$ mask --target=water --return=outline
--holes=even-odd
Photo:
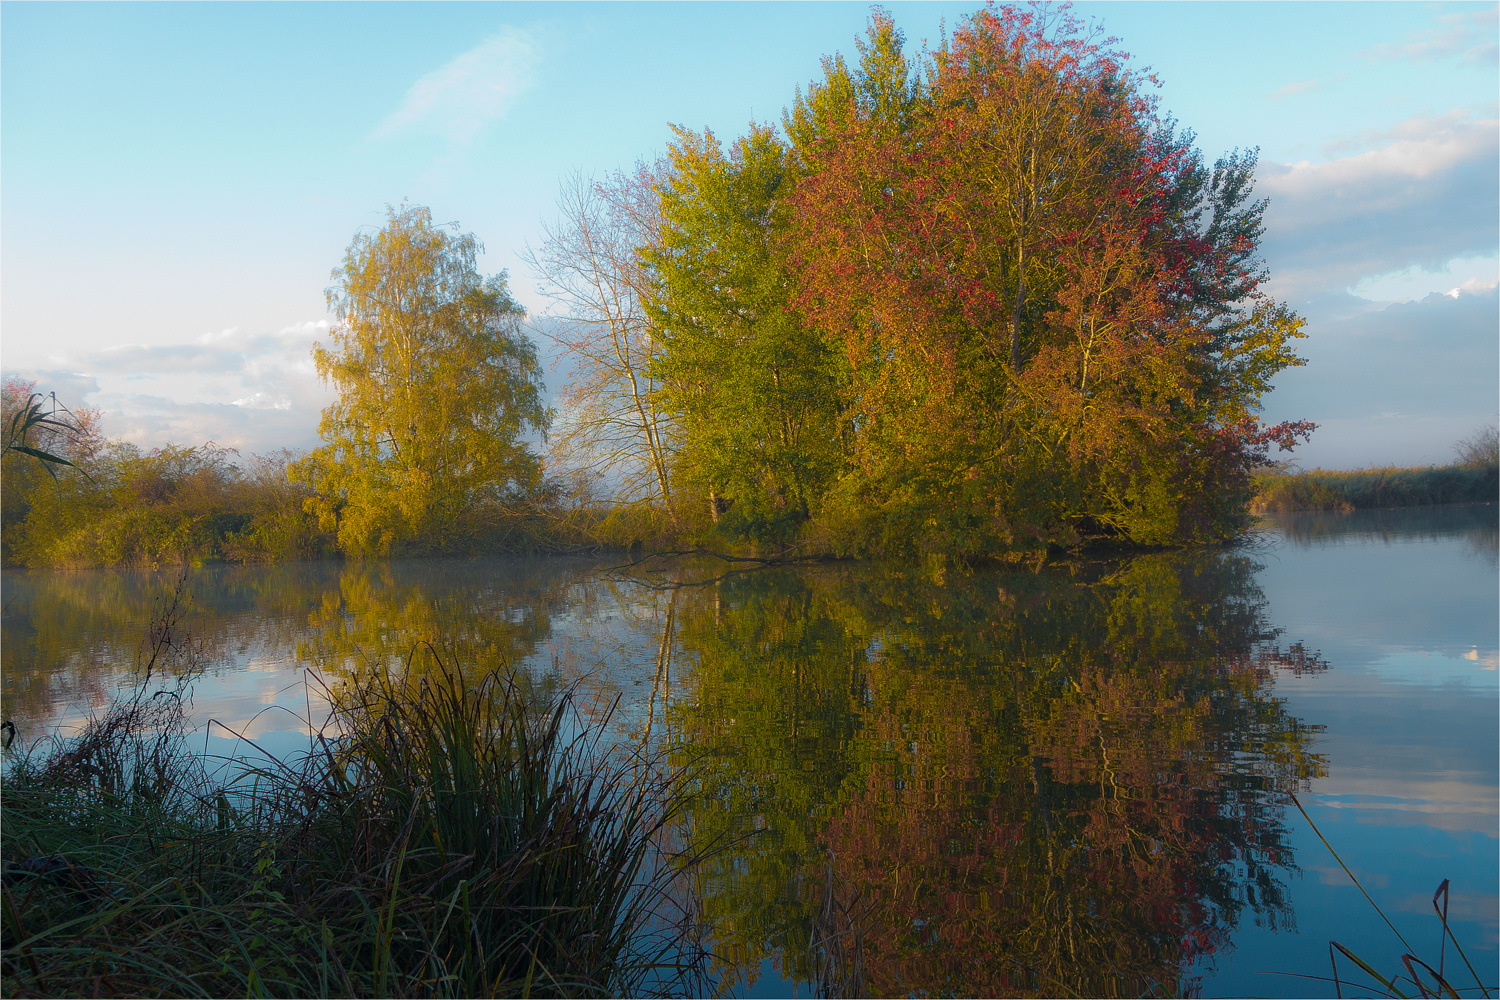
[[[1155,985],[1213,995],[1332,996],[1327,952],[1335,939],[1392,976],[1405,949],[1291,803],[1292,793],[1419,956],[1436,965],[1440,937],[1430,898],[1442,879],[1452,879],[1449,923],[1488,985],[1497,980],[1497,666],[1500,662],[1495,505],[1277,517],[1243,548],[1076,561],[1029,571],[928,576],[850,564],[728,573],[724,564],[679,565],[621,575],[587,559],[205,568],[188,579],[195,603],[185,622],[200,641],[209,673],[197,683],[193,714],[213,752],[294,753],[326,713],[326,694],[355,671],[402,668],[420,640],[439,641],[468,664],[520,663],[544,685],[571,685],[596,719],[619,697],[612,723],[621,738],[650,740],[696,771],[701,793],[684,819],[684,834],[718,849],[693,886],[714,938],[721,979],[742,995],[779,996],[855,988],[874,995],[1143,994]],[[5,574],[3,709],[25,736],[77,724],[125,682],[152,602],[173,585],[171,574]],[[1444,971],[1461,987],[1474,985],[1448,945]]]

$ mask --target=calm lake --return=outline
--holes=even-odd
[[[1496,505],[1275,516],[1241,547],[1062,562],[1032,570],[931,574],[852,563],[747,571],[712,562],[615,568],[621,560],[487,560],[201,568],[186,577],[192,605],[184,621],[208,668],[193,690],[197,738],[214,753],[294,753],[325,718],[327,692],[356,670],[401,669],[420,641],[440,643],[467,665],[518,664],[542,685],[575,685],[586,716],[599,719],[618,694],[611,725],[620,739],[646,740],[695,770],[698,789],[682,835],[720,849],[694,884],[727,988],[746,996],[810,995],[833,987],[876,995],[1143,995],[1156,984],[1214,995],[1333,996],[1328,950],[1335,939],[1390,977],[1406,950],[1293,804],[1292,794],[1419,956],[1436,967],[1441,936],[1432,893],[1451,878],[1450,926],[1492,993],[1497,977],[1500,714]],[[153,605],[174,588],[176,573],[6,573],[3,578],[3,710],[25,741],[75,725],[126,685]],[[1462,990],[1475,984],[1448,943],[1443,971]],[[1371,982],[1342,959],[1341,976]]]

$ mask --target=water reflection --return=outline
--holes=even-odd
[[[1156,983],[1177,984],[1190,962],[1225,947],[1242,919],[1278,928],[1293,923],[1284,881],[1294,866],[1280,794],[1325,773],[1310,726],[1287,713],[1269,691],[1276,668],[1315,673],[1326,665],[1301,648],[1276,648],[1248,557],[1217,553],[1140,557],[1121,566],[1086,565],[1034,574],[981,574],[943,586],[860,571],[761,572],[681,595],[677,628],[695,685],[668,713],[680,759],[700,767],[703,793],[689,820],[694,838],[726,847],[699,883],[727,976],[751,978],[768,957],[783,977],[837,992],[985,995],[1138,995]]]
[[[1378,599],[1289,555],[1331,553],[1348,535],[1313,521],[1284,528],[1291,548],[1256,554],[1219,550],[930,581],[863,564],[734,574],[711,586],[683,586],[698,570],[681,566],[643,581],[606,574],[592,561],[500,560],[207,568],[193,575],[191,629],[218,665],[199,685],[199,714],[256,734],[248,721],[274,702],[308,717],[299,676],[310,667],[331,687],[370,671],[401,672],[419,643],[431,641],[471,669],[518,663],[540,682],[581,683],[604,704],[622,692],[619,735],[671,747],[677,761],[697,768],[700,793],[681,833],[722,850],[694,886],[728,986],[751,981],[762,968],[823,993],[1139,995],[1154,988],[1190,989],[1235,942],[1294,926],[1289,888],[1299,861],[1313,869],[1326,859],[1295,856],[1282,793],[1328,773],[1320,731],[1334,710],[1291,712],[1275,691],[1330,689],[1360,657],[1334,642],[1327,623],[1347,621],[1371,642],[1415,613],[1381,605],[1382,626],[1327,602],[1334,596],[1374,608]],[[155,601],[174,587],[172,574],[5,574],[4,713],[33,732],[70,700],[96,705],[114,692]],[[1389,540],[1424,532],[1488,534],[1465,522],[1407,528],[1374,520],[1332,566],[1341,574],[1378,579],[1360,560],[1371,550],[1402,557],[1402,579],[1428,572]],[[1286,576],[1301,587],[1295,605],[1319,610],[1283,635],[1270,625],[1262,586]],[[1311,635],[1339,668],[1305,645]]]
[[[1391,543],[1421,541],[1428,542],[1461,537],[1467,550],[1495,565],[1500,561],[1500,524],[1497,520],[1497,505],[1489,504],[1438,505],[1427,507],[1358,510],[1346,512],[1328,511],[1284,512],[1262,519],[1285,541],[1299,547],[1327,544]]]
[[[197,659],[221,680],[197,685],[205,716],[234,727],[284,693],[308,667],[330,686],[370,670],[400,674],[410,659],[418,677],[434,660],[411,655],[425,642],[476,671],[524,662],[548,642],[552,616],[578,604],[579,583],[593,565],[554,560],[474,561],[207,567],[184,577],[174,573],[6,573],[3,647],[4,711],[23,733],[38,734],[52,722],[75,719],[106,704],[122,683],[128,683],[138,644],[146,634],[151,614],[181,586],[187,607],[182,630],[203,651]],[[235,706],[226,695],[231,675],[268,673],[269,687],[256,686],[247,705]],[[301,708],[303,696],[284,699]]]

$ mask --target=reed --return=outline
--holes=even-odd
[[[1410,991],[1423,998],[1447,997],[1457,1000],[1466,994],[1490,1000],[1495,984],[1486,985],[1466,954],[1448,922],[1450,880],[1444,879],[1433,894],[1432,905],[1440,924],[1440,945],[1435,967],[1415,954],[1416,950],[1400,932],[1322,833],[1295,794],[1290,794],[1290,799],[1318,838],[1392,932],[1403,948],[1398,960],[1401,965],[1387,976],[1340,942],[1329,940],[1330,978],[1302,975],[1298,977],[1333,984],[1336,997],[1343,998],[1346,987],[1362,997],[1378,989],[1384,996],[1407,997]],[[1456,975],[1448,960],[1449,942],[1474,985],[1470,987]],[[1376,984],[1372,986],[1351,976],[1351,964]],[[1340,970],[1339,955],[1347,961]]]
[[[155,692],[143,685],[74,738],[38,744],[14,758],[3,780],[3,995],[8,996],[563,996],[698,993],[704,966],[678,876],[693,860],[671,851],[671,824],[683,799],[683,776],[603,745],[599,728],[579,724],[569,697],[537,698],[511,673],[470,677],[434,647],[423,647],[400,678],[378,676],[342,693],[330,723],[298,759],[228,767],[187,748],[182,729],[182,678]]]
[[[1494,502],[1500,494],[1500,477],[1494,464],[1472,466],[1459,465],[1423,468],[1373,468],[1355,471],[1262,472],[1255,477],[1256,496],[1251,509],[1257,512],[1299,510],[1342,510],[1469,502]]]

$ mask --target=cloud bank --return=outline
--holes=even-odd
[[[1267,291],[1291,303],[1308,321],[1308,338],[1297,345],[1308,366],[1282,372],[1265,404],[1268,419],[1311,419],[1320,425],[1311,442],[1293,454],[1302,467],[1345,468],[1395,463],[1405,465],[1445,464],[1453,459],[1452,443],[1495,420],[1500,403],[1500,323],[1496,263],[1500,248],[1500,122],[1457,111],[1439,117],[1413,118],[1386,132],[1356,135],[1329,143],[1326,152],[1343,155],[1325,162],[1263,165],[1256,193],[1270,198],[1263,249],[1272,275]]]
[[[76,357],[58,357],[53,368],[6,371],[36,382],[44,391],[54,391],[68,407],[89,406],[103,410],[105,434],[149,449],[169,443],[200,444],[209,440],[247,455],[288,447],[301,450],[315,446],[319,411],[334,399],[332,391],[318,380],[310,355],[313,343],[328,332],[327,320],[293,325],[271,334],[232,329],[206,334],[187,344],[115,347]]]
[[[1475,120],[1459,111],[1439,118],[1410,120],[1385,135],[1365,138],[1382,144],[1377,148],[1323,163],[1271,164],[1262,167],[1256,193],[1269,197],[1264,248],[1273,276],[1272,293],[1298,304],[1320,293],[1350,288],[1364,279],[1417,266],[1436,272],[1453,258],[1494,254],[1500,235],[1500,125],[1495,119]]]

